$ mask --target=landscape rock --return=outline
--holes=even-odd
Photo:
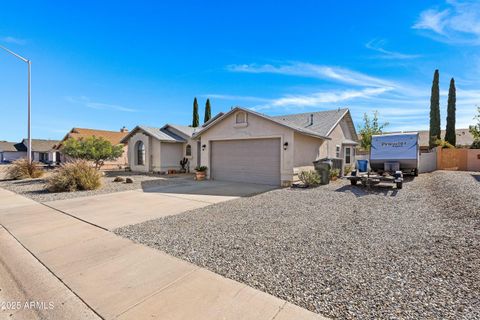
[[[438,171],[413,178],[407,177],[402,190],[397,190],[390,185],[374,187],[369,191],[360,186],[350,186],[348,180],[341,179],[335,183],[310,189],[289,188],[276,190],[251,197],[241,198],[115,230],[117,234],[152,247],[286,300],[301,307],[335,319],[480,319],[480,173]]]
[[[125,183],[130,184],[134,182],[134,179],[129,177],[125,179]]]

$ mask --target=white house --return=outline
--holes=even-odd
[[[198,129],[180,125],[168,124],[160,128],[144,126],[137,126],[124,137],[121,142],[129,144],[128,155],[128,164],[132,171],[143,172],[168,172],[168,170],[177,170],[181,169],[180,161],[185,157],[188,161],[187,167],[191,172],[198,163],[196,162],[198,149],[197,144],[200,143],[192,139],[193,135]]]
[[[4,141],[0,141],[0,163],[3,162],[11,162],[17,160],[21,158],[26,158],[27,156],[27,150],[25,146],[21,143],[10,142]]]
[[[195,134],[195,139],[200,140],[201,152],[200,164],[208,167],[207,178],[214,179],[276,185],[289,185],[300,170],[313,167],[312,162],[323,157],[342,159],[344,166],[354,165],[356,140],[357,136],[349,110],[345,109],[277,116],[268,116],[244,108],[236,107],[208,125]]]
[[[224,114],[220,114],[201,127],[197,128],[168,124],[160,128],[137,126],[123,139],[130,145],[128,157],[131,171],[152,172],[166,172],[171,169],[180,170],[180,159],[188,158],[188,168],[192,171],[196,165],[208,166],[207,177],[211,179],[277,185],[289,185],[300,170],[313,168],[313,161],[327,157],[341,160],[344,166],[353,166],[355,162],[355,147],[357,143],[357,134],[349,110],[344,109],[279,116],[270,116],[242,108],[237,107]]]

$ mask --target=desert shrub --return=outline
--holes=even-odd
[[[354,167],[350,165],[346,165],[348,166],[345,166],[344,171],[344,175],[348,175],[352,172],[353,168]]]
[[[93,190],[98,189],[101,185],[101,174],[85,160],[77,160],[64,164],[48,179],[46,187],[49,192],[70,192],[82,190]]]
[[[307,170],[299,172],[298,177],[302,183],[306,186],[316,186],[320,185],[321,181],[321,178],[317,171],[313,170]]]
[[[435,144],[443,149],[447,149],[446,148],[450,149],[454,149],[456,147],[454,146],[448,142],[442,139],[437,139],[435,142]]]
[[[26,159],[20,159],[13,162],[12,164],[8,169],[6,173],[6,178],[11,179],[18,180],[32,178],[39,178],[44,175],[44,170],[37,164],[33,162],[30,162]]]
[[[330,172],[330,179],[334,178],[338,178],[340,174],[340,169],[331,169]]]

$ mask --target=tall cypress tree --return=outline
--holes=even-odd
[[[193,114],[192,127],[197,127],[199,126],[199,122],[198,105],[197,99],[195,96],[193,106]]]
[[[205,109],[204,122],[205,123],[211,119],[211,108],[209,99],[207,98]]]
[[[430,107],[430,121],[429,138],[430,136],[429,145],[431,149],[436,146],[435,141],[441,138],[440,119],[440,101],[439,78],[439,73],[438,69],[436,69],[434,75],[431,92]]]
[[[453,77],[450,82],[448,97],[447,118],[445,140],[455,147],[456,144],[456,134],[455,130],[456,114],[456,94],[455,81]]]

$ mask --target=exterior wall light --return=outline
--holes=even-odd
[[[288,146],[288,142],[285,142],[283,145],[283,149],[286,150],[287,150]]]
[[[206,144],[203,144],[202,146],[202,150],[203,152],[206,148]]]

